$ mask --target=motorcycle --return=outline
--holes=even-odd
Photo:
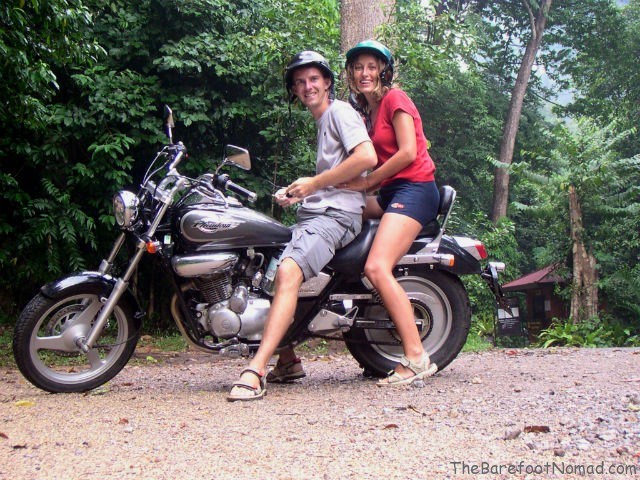
[[[138,266],[145,253],[157,256],[174,291],[169,305],[176,326],[191,347],[220,355],[249,357],[257,350],[272,299],[279,255],[291,237],[290,228],[244,204],[236,197],[253,204],[257,195],[232,181],[221,169],[231,165],[248,171],[252,166],[248,150],[228,144],[218,169],[193,179],[179,173],[177,167],[186,157],[186,147],[180,142],[173,144],[171,110],[165,106],[167,143],[152,160],[137,193],[121,190],[113,199],[114,217],[121,231],[108,255],[96,271],[82,271],[44,285],[23,310],[14,329],[13,354],[20,372],[34,385],[49,392],[80,392],[93,389],[112,379],[130,360],[139,338],[144,313],[130,286]],[[499,303],[504,303],[497,274],[506,268],[502,262],[489,262],[483,270],[480,263],[488,257],[482,242],[468,237],[444,235],[457,193],[452,187],[442,186],[438,218],[425,227],[393,271],[411,301],[423,346],[440,370],[450,364],[462,349],[470,329],[471,311],[468,295],[459,276],[479,273],[488,284]],[[399,362],[402,352],[401,341],[378,293],[362,273],[379,221],[367,220],[361,232],[350,244],[340,250],[320,274],[302,283],[295,318],[280,346],[295,346],[312,337],[341,339],[367,375],[383,377]],[[112,276],[117,255],[128,244],[130,255],[120,276]]]

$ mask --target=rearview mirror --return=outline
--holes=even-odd
[[[249,153],[246,149],[232,145],[226,145],[225,148],[225,157],[223,163],[225,164],[229,163],[234,165],[244,170],[251,170],[251,162]]]
[[[170,144],[172,144],[172,128],[175,127],[171,108],[167,105],[164,105],[163,119],[164,123],[164,128],[165,134],[168,138]]]

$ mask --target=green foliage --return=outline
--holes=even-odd
[[[459,194],[457,198],[459,212],[463,215],[474,215],[482,206],[487,212],[492,200],[492,172],[484,160],[488,156],[495,155],[497,151],[496,139],[501,135],[503,108],[507,99],[495,93],[478,72],[472,71],[461,72],[456,65],[450,65],[442,72],[448,75],[443,77],[416,76],[410,87],[412,98],[421,111],[425,132],[430,143],[430,153],[436,162],[438,183],[449,184],[458,190]]]
[[[450,64],[457,65],[469,60],[475,51],[475,36],[473,32],[473,25],[458,16],[456,12],[445,9],[437,12],[435,2],[398,1],[395,6],[395,21],[380,26],[378,36],[393,52],[395,58],[401,66],[399,72],[401,81],[412,83],[419,78],[434,77],[446,78]]]
[[[591,0],[587,2],[572,3],[571,8],[563,10],[563,19],[568,28],[555,30],[550,40],[565,47],[550,50],[547,62],[557,66],[549,72],[562,85],[574,89],[576,96],[566,108],[558,108],[558,113],[588,116],[597,120],[600,125],[608,125],[614,117],[619,122],[618,132],[636,127],[640,122],[640,65],[637,60],[640,43],[640,1],[616,2],[609,0]],[[638,136],[629,136],[619,145],[622,156],[631,156],[640,152],[640,141]]]
[[[487,339],[493,339],[495,332],[495,312],[484,312],[478,315],[474,315],[472,319],[471,332],[480,337]]]
[[[510,95],[514,85],[522,60],[524,50],[532,36],[532,15],[535,16],[540,7],[540,2],[536,0],[503,0],[499,2],[474,2],[477,6],[483,21],[479,27],[479,37],[480,51],[477,57],[485,69],[487,74],[494,82],[502,93]],[[527,86],[526,103],[536,103],[539,95],[544,97],[549,93],[547,88],[543,85],[540,69],[535,65]],[[555,0],[552,4],[550,11],[545,15],[548,19],[543,38],[548,34],[548,30],[555,28],[564,28],[557,12],[569,8],[568,2]],[[541,47],[543,51],[549,45],[553,46],[543,41]]]
[[[539,346],[546,348],[553,346],[586,347],[640,346],[640,337],[637,330],[633,332],[632,328],[615,321],[595,317],[575,324],[571,319],[564,321],[555,319],[550,327],[542,331],[539,335]]]
[[[288,104],[282,82],[283,69],[294,52],[313,48],[326,55],[337,73],[345,60],[339,56],[339,3],[335,0],[236,0],[139,0],[7,0],[0,7],[0,132],[0,275],[1,304],[22,304],[38,285],[72,269],[93,268],[113,238],[110,198],[117,189],[136,184],[144,167],[161,142],[160,114],[163,103],[171,104],[176,118],[175,138],[184,142],[191,154],[184,173],[200,173],[215,167],[225,142],[245,146],[252,153],[252,172],[233,172],[243,184],[259,193],[258,207],[291,224],[292,210],[284,211],[271,202],[273,190],[314,169],[315,127],[307,111]],[[381,26],[378,36],[391,46],[398,61],[399,80],[419,108],[437,169],[437,183],[454,185],[459,195],[449,231],[478,237],[485,243],[491,259],[508,263],[503,282],[545,264],[565,261],[570,251],[563,186],[570,180],[581,182],[588,239],[597,256],[608,311],[619,318],[638,319],[640,235],[638,208],[638,135],[617,136],[638,123],[637,49],[639,34],[638,0],[618,8],[608,0],[553,3],[546,56],[579,92],[572,109],[595,117],[598,123],[550,131],[539,108],[545,89],[535,80],[525,102],[516,146],[511,221],[492,226],[484,214],[490,210],[494,165],[485,160],[496,155],[510,88],[529,28],[522,2],[419,2],[404,0],[395,3],[396,23]],[[464,278],[477,317],[493,315],[493,298],[478,276]],[[611,118],[619,120],[607,131]]]
[[[13,330],[2,326],[2,322],[0,322],[0,367],[6,367],[15,368],[15,362],[13,358],[13,354],[11,346],[12,344]]]
[[[606,331],[603,325],[597,320],[590,319],[586,321],[575,324],[571,321],[554,321],[552,326],[542,331],[539,335],[539,342],[544,349],[553,346],[601,347],[607,346],[609,341],[610,333]]]
[[[0,82],[0,96],[3,100],[0,106],[0,120],[13,131],[18,132],[24,128],[36,132],[46,125],[48,113],[48,102],[60,87],[57,72],[60,69],[70,65],[83,65],[95,60],[102,50],[96,43],[83,39],[82,31],[92,20],[90,12],[81,2],[74,0],[6,0],[0,7],[0,52],[2,56],[2,82]],[[3,133],[3,149],[12,145],[4,145],[8,138],[6,129]]]
[[[630,321],[634,319],[640,319],[640,264],[631,265],[609,265],[609,261],[603,261],[603,265],[602,270],[607,273],[600,281],[599,285],[607,302],[606,310],[616,317]],[[627,233],[625,231],[625,236],[637,236],[637,229],[636,231]],[[635,243],[636,251],[640,242]],[[640,322],[636,321],[636,325],[640,325]],[[615,255],[610,255],[613,260]]]
[[[147,335],[142,336],[137,347],[143,351],[182,352],[187,350],[188,346],[186,342],[182,336],[177,334],[167,335],[163,334],[163,332],[157,332],[155,336]]]
[[[630,270],[623,265],[635,265],[640,251],[637,213],[640,209],[640,199],[637,186],[640,182],[640,157],[621,158],[615,147],[634,131],[617,132],[618,124],[613,122],[603,128],[587,118],[578,118],[572,127],[557,125],[550,134],[555,138],[556,147],[539,155],[529,154],[531,161],[513,164],[511,170],[515,179],[532,193],[526,202],[515,202],[516,220],[530,225],[528,234],[539,243],[532,249],[537,268],[553,263],[570,265],[569,259],[573,247],[569,239],[568,186],[574,186],[582,209],[583,230],[579,234],[598,261],[600,288],[615,305],[610,311],[629,315],[638,322],[637,309],[629,307],[640,302],[637,282],[630,282],[627,288],[619,290],[620,281],[628,276]],[[546,235],[540,235],[542,228]]]
[[[282,82],[283,69],[293,52],[314,47],[335,61],[339,37],[338,4],[333,0],[282,2],[275,0],[250,1],[200,0],[189,2],[169,0],[130,2],[118,0],[5,1],[0,9],[0,50],[6,60],[1,65],[0,151],[3,161],[0,173],[0,269],[3,279],[0,284],[18,304],[23,304],[37,286],[71,269],[95,268],[96,257],[108,249],[113,237],[110,199],[114,192],[137,181],[150,158],[161,143],[160,114],[163,103],[171,104],[176,116],[175,138],[184,142],[190,150],[190,161],[183,166],[187,175],[212,169],[220,159],[224,143],[246,146],[252,151],[254,169],[239,180],[262,196],[258,207],[271,210],[271,194],[275,187],[290,182],[302,172],[312,172],[315,158],[312,147],[315,137],[312,120],[309,114],[294,107],[290,114]]]
[[[60,273],[63,264],[76,268],[82,265],[85,248],[95,248],[94,220],[85,210],[86,206],[71,190],[91,174],[81,163],[70,158],[56,141],[54,99],[65,89],[67,72],[92,65],[104,51],[93,39],[84,37],[85,30],[91,24],[92,16],[83,2],[72,0],[42,1],[4,1],[0,9],[0,51],[3,59],[1,63],[0,102],[0,155],[3,159],[0,177],[0,270],[2,277],[0,285],[21,293],[31,293],[33,285]],[[15,300],[23,300],[20,296],[9,295]]]
[[[468,336],[464,346],[462,350],[464,352],[477,352],[486,351],[492,349],[493,345],[485,338],[472,331],[471,331]]]

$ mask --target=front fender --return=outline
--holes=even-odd
[[[113,277],[93,271],[85,271],[55,280],[41,287],[41,294],[46,297],[56,300],[69,296],[82,291],[86,292],[87,287],[93,292],[104,297],[108,297],[113,289],[116,281]],[[138,300],[128,288],[123,294],[121,300],[127,303],[135,313],[136,328],[140,325],[144,312],[140,306]]]

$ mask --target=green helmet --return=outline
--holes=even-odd
[[[394,60],[390,50],[383,44],[375,40],[366,40],[360,42],[354,47],[347,51],[346,56],[346,65],[347,67],[354,61],[356,57],[362,53],[368,53],[372,54],[384,62],[385,62],[386,66],[380,74],[381,80],[383,85],[389,85],[392,83],[394,67]]]
[[[335,76],[324,56],[314,51],[302,51],[295,54],[286,68],[284,77],[287,92],[291,94],[291,89],[293,85],[293,72],[298,68],[311,66],[319,68],[322,71],[325,78],[329,78],[331,82],[330,91],[333,96]]]

